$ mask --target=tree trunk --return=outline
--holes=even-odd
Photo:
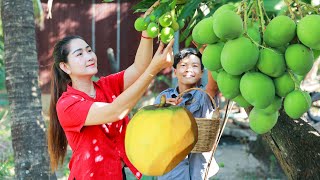
[[[280,116],[277,123],[271,132],[263,135],[263,139],[266,140],[279,162],[285,173],[289,179],[320,179],[320,136],[319,132],[312,127],[308,123],[301,119],[294,120],[287,116],[285,112],[282,109],[280,112]]]
[[[55,174],[51,174],[49,166],[49,157],[47,151],[46,132],[45,123],[42,115],[41,94],[38,82],[38,65],[35,35],[35,30],[33,4],[32,0],[2,0],[2,17],[4,34],[5,54],[6,80],[7,91],[10,105],[11,119],[11,125],[12,143],[14,152],[15,164],[15,173],[17,179],[56,179]]]

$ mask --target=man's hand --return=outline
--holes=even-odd
[[[203,52],[207,45],[205,44],[200,47],[199,46],[195,41],[192,41],[193,45],[194,44],[201,54],[203,54]]]
[[[180,98],[176,97],[178,98],[170,98],[166,99],[166,103],[174,105],[177,105],[181,103],[183,99],[184,98]]]

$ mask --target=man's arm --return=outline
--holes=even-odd
[[[214,99],[214,97],[218,92],[219,91],[217,83],[213,77],[210,71],[208,71],[208,82],[206,86],[206,90]]]
[[[206,86],[206,92],[208,92],[214,99],[214,97],[218,92],[219,91],[218,86],[216,81],[213,77],[210,71],[208,70],[207,76],[208,82]],[[204,48],[205,50],[206,45],[204,45],[200,47],[198,47],[198,44],[196,42],[192,41],[192,42],[198,49],[201,54],[203,54]]]

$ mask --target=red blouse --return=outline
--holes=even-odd
[[[126,127],[129,121],[128,116],[121,120],[111,123],[100,125],[88,126],[84,126],[85,121],[91,106],[94,102],[104,102],[111,103],[123,91],[124,77],[124,71],[104,77],[94,84],[96,91],[96,98],[94,99],[82,92],[75,89],[68,85],[67,89],[58,100],[56,108],[60,123],[65,132],[69,144],[72,150],[72,156],[69,164],[70,172],[69,179],[84,180],[90,179],[109,180],[122,180],[122,167],[121,160],[125,163],[137,178],[140,179],[142,175],[129,161],[125,153],[124,142]]]

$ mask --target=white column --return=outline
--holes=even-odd
[[[117,51],[116,57],[117,63],[117,67],[120,71],[120,24],[121,18],[120,20],[121,10],[120,12],[121,8],[120,9],[121,5],[120,0],[117,0],[117,42],[116,51],[117,49],[116,53]]]
[[[91,25],[92,31],[92,35],[91,33],[92,37],[90,38],[92,38],[91,43],[92,41],[91,47],[94,52],[95,52],[96,48],[95,50],[95,43],[96,45],[95,40],[95,18],[96,14],[95,7],[95,0],[92,0],[92,7],[91,5],[92,13],[92,21]]]

